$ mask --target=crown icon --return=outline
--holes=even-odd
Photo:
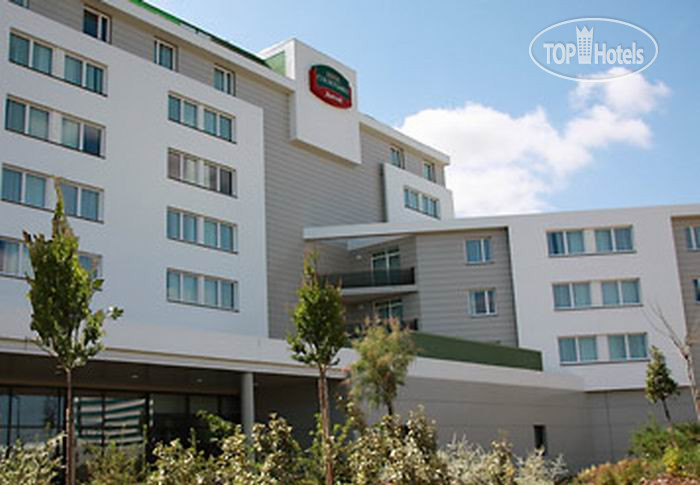
[[[577,49],[578,55],[578,60],[579,64],[590,64],[592,51],[593,35],[594,28],[588,29],[585,25],[582,29],[576,28]]]

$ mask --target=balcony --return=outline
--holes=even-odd
[[[360,301],[369,297],[376,298],[393,296],[417,291],[415,276],[415,268],[384,271],[373,271],[331,274],[324,275],[321,277],[330,283],[341,286],[341,293],[345,302]]]
[[[371,271],[346,273],[330,274],[322,276],[328,281],[335,285],[340,285],[342,289],[373,287],[415,285],[415,273],[414,268],[408,268],[406,269],[384,271]]]

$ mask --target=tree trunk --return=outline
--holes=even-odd
[[[688,352],[685,359],[687,368],[687,374],[689,378],[691,397],[693,399],[694,407],[696,414],[696,419],[699,424],[700,422],[700,391],[698,388],[698,384],[696,379],[691,345],[688,345]]]
[[[394,415],[394,411],[393,404],[391,400],[387,400],[386,402],[387,412],[389,416],[393,416]]]
[[[328,396],[328,391],[325,367],[319,366],[318,393],[319,391],[319,402],[321,409],[321,414],[323,438],[323,452],[325,461],[326,481],[326,485],[333,485],[333,459],[331,451],[330,432],[330,422]]]
[[[667,399],[663,399],[661,400],[665,416],[668,422],[672,427],[673,425],[668,407],[666,400]]]
[[[66,426],[66,464],[65,481],[66,485],[75,485],[75,454],[74,445],[75,441],[74,434],[74,429],[72,389],[72,370],[68,369],[66,372],[66,408],[65,412]]]

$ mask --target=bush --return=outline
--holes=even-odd
[[[41,446],[25,447],[19,442],[13,447],[7,451],[0,449],[4,458],[0,458],[0,485],[15,485],[20,484],[43,485],[50,485],[57,476],[61,466],[60,458],[56,456],[60,438],[56,438]]]
[[[121,447],[112,442],[105,447],[93,447],[88,450],[89,458],[86,463],[89,485],[139,484],[144,482],[144,450],[142,446],[136,445]]]
[[[543,450],[535,450],[523,458],[513,455],[510,443],[504,437],[492,443],[490,450],[486,450],[480,446],[468,443],[464,440],[454,442],[448,446],[444,454],[448,467],[449,483],[456,485],[542,485],[554,484],[566,474],[566,467],[561,456],[551,461],[544,458]]]
[[[654,478],[658,476],[659,471],[652,471],[649,465],[640,459],[626,459],[614,464],[605,464],[582,471],[575,479],[574,484],[597,485],[637,485],[645,478]]]

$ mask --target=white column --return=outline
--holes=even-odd
[[[250,372],[246,372],[241,375],[241,391],[240,395],[241,413],[241,418],[243,430],[247,436],[251,436],[255,417],[254,379],[254,375]]]

